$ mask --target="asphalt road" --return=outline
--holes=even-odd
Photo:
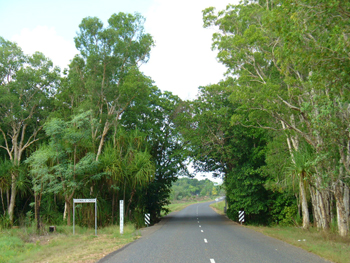
[[[176,263],[180,262],[191,263],[222,263],[227,262],[231,263],[246,262],[290,263],[297,262],[308,263],[329,262],[315,255],[273,238],[268,237],[262,234],[241,226],[216,213],[209,207],[209,203],[202,203],[192,205],[178,212],[170,214],[157,225],[144,230],[141,238],[127,246],[101,259],[98,263],[134,262],[151,263]]]

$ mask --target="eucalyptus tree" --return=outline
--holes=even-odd
[[[205,26],[216,25],[221,31],[214,35],[213,47],[219,50],[218,59],[228,67],[228,74],[237,79],[231,98],[233,102],[242,101],[240,109],[249,112],[249,119],[255,121],[255,126],[265,128],[284,131],[286,135],[286,140],[291,156],[291,161],[295,163],[294,153],[304,141],[309,144],[315,153],[313,174],[304,178],[301,172],[300,189],[305,187],[304,182],[308,182],[314,209],[317,226],[324,229],[329,228],[331,207],[330,196],[334,192],[337,202],[339,232],[342,236],[347,235],[348,216],[346,216],[346,204],[349,197],[346,176],[348,135],[345,127],[348,120],[347,106],[348,94],[346,86],[348,82],[348,75],[344,74],[348,68],[349,61],[346,55],[348,51],[347,38],[349,31],[348,22],[348,4],[341,1],[244,1],[239,5],[231,6],[215,15],[213,8],[205,9],[204,16]],[[244,123],[238,116],[234,116],[233,121]],[[305,195],[302,190],[299,195]]]
[[[68,80],[70,87],[76,94],[69,102],[72,107],[74,102],[76,106],[85,109],[92,110],[94,118],[98,119],[98,123],[92,123],[92,136],[96,153],[96,161],[99,158],[107,135],[110,131],[112,127],[116,127],[119,120],[126,108],[133,105],[136,99],[147,95],[148,90],[149,80],[139,71],[138,67],[143,63],[147,62],[153,42],[152,37],[144,32],[143,26],[144,18],[138,14],[132,14],[118,13],[111,16],[108,21],[108,26],[104,29],[102,21],[95,17],[90,17],[84,18],[79,26],[79,31],[75,39],[76,48],[81,52],[75,57],[70,65]]]
[[[310,131],[314,136],[314,146],[318,159],[316,163],[317,175],[312,181],[315,185],[316,192],[322,192],[321,188],[328,188],[334,196],[336,201],[338,228],[340,235],[345,236],[349,233],[349,162],[349,135],[348,131],[349,117],[349,99],[348,84],[350,79],[348,74],[350,63],[348,55],[349,51],[349,44],[348,37],[350,33],[349,20],[350,3],[342,1],[302,1],[296,6],[293,1],[288,1],[281,7],[276,8],[276,12],[272,14],[271,23],[275,24],[278,19],[276,30],[283,41],[283,49],[279,50],[280,67],[301,89],[302,93],[298,96],[301,102],[294,109],[299,115],[304,115]],[[331,202],[325,198],[322,202]],[[311,195],[315,200],[318,196]],[[295,41],[290,42],[291,38]]]
[[[56,89],[60,78],[58,68],[54,68],[52,62],[42,54],[37,52],[31,56],[24,55],[21,49],[14,43],[0,38],[0,91],[1,95],[0,100],[0,130],[2,137],[0,148],[5,149],[9,160],[16,166],[20,166],[25,151],[32,145],[39,140],[39,133],[42,128],[43,123],[49,111],[50,100]],[[18,176],[17,169],[14,169],[11,176],[11,196],[8,211],[9,217],[12,223],[14,217],[14,211],[17,189],[16,183]]]

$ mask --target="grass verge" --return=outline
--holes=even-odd
[[[224,210],[225,205],[225,201],[218,201],[220,202],[216,202],[210,205],[218,214],[225,215]]]
[[[0,262],[6,262],[10,263],[23,262],[27,263],[34,262],[52,262],[50,263],[59,262],[77,262],[92,263],[112,252],[139,238],[139,232],[131,225],[124,225],[124,234],[120,235],[118,226],[113,226],[99,229],[96,237],[93,229],[76,227],[76,234],[72,236],[72,227],[64,226],[57,226],[57,232],[41,236],[35,235],[31,229],[16,229],[2,230],[0,233]]]
[[[318,231],[312,227],[308,230],[291,226],[284,226],[286,227],[276,226],[269,227],[261,226],[244,226],[266,235],[286,242],[290,244],[320,256],[333,262],[340,263],[348,263],[350,258],[350,237],[345,238],[341,238],[338,234],[330,232]],[[211,206],[217,213],[223,214],[224,202],[219,202],[211,205]]]

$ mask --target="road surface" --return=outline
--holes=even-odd
[[[151,263],[176,263],[180,262],[189,263],[238,263],[243,262],[274,263],[290,263],[297,262],[308,263],[329,262],[315,255],[276,239],[268,237],[262,234],[241,226],[227,219],[225,216],[219,215],[210,208],[208,203],[198,203],[190,206],[178,212],[168,215],[160,224],[148,228],[143,231],[141,238],[136,241],[98,261],[98,263],[134,262]]]

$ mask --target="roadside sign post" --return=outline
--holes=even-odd
[[[244,210],[240,211],[239,212],[239,221],[241,224],[241,226],[244,221],[245,223],[245,214]]]
[[[145,223],[147,226],[147,228],[150,224],[150,214],[148,213],[146,214],[145,215]]]
[[[124,200],[120,200],[120,234],[123,234],[124,218],[124,210],[123,206],[124,204]]]
[[[75,204],[78,203],[95,203],[95,234],[97,237],[97,200],[96,198],[94,199],[73,199],[73,236],[75,233]]]

